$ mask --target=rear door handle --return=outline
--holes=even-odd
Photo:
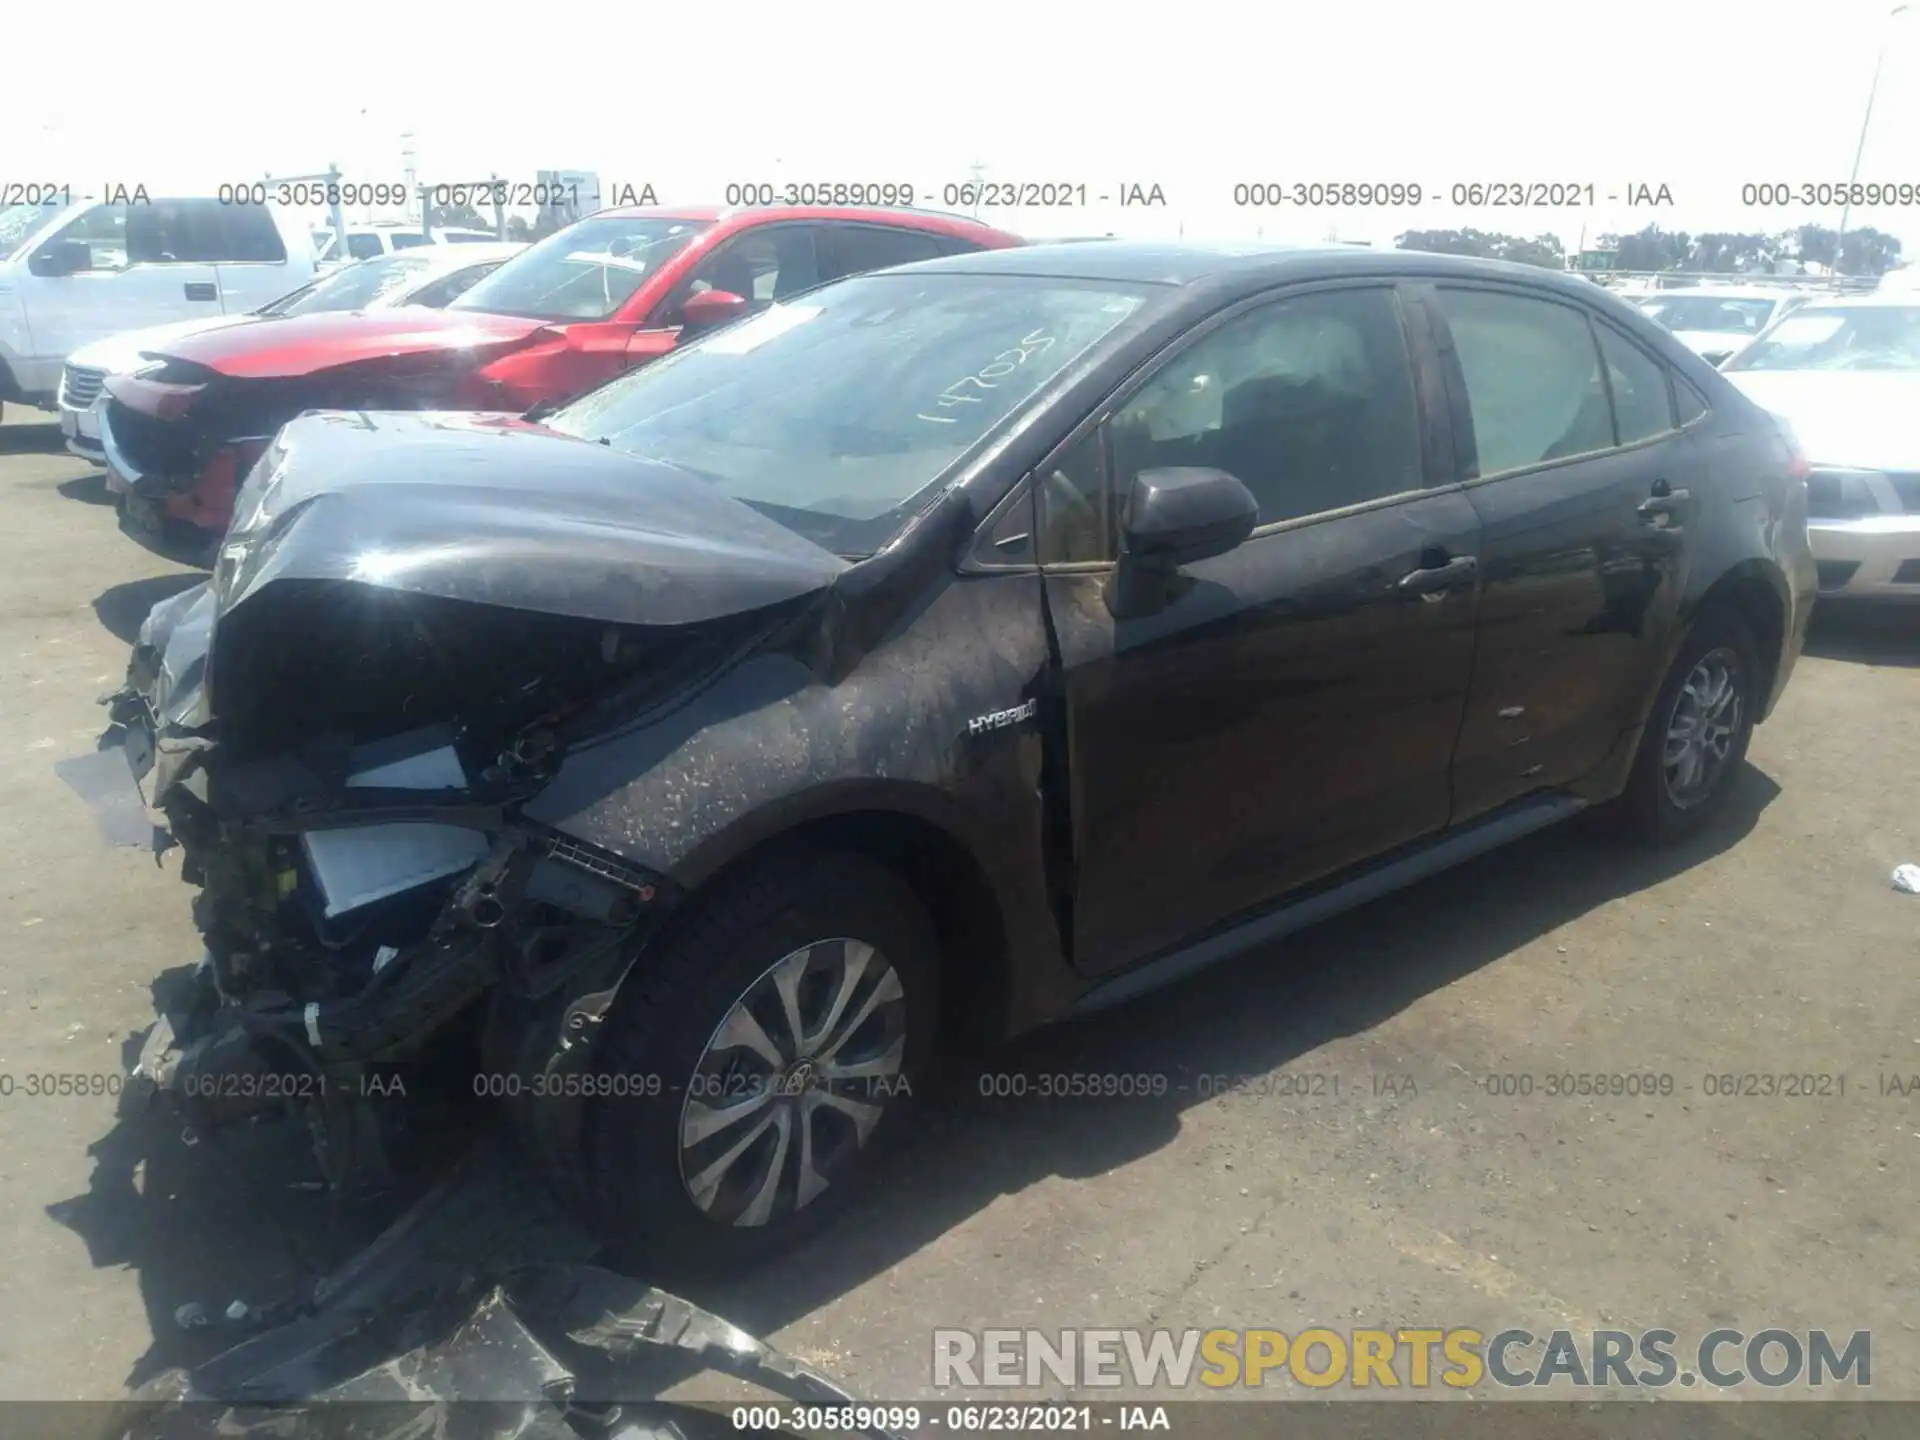
[[[1445,591],[1470,581],[1477,574],[1477,557],[1464,556],[1450,559],[1409,572],[1397,582],[1396,589],[1403,594],[1433,598]]]
[[[1691,500],[1690,490],[1679,489],[1654,495],[1637,505],[1637,513],[1644,519],[1652,520],[1662,516],[1675,514],[1683,509]]]
[[[183,287],[185,298],[191,301],[214,301],[218,299],[217,285],[212,282],[186,282]]]

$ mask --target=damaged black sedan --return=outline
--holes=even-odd
[[[140,1065],[205,1125],[291,1102],[308,1109],[328,1177],[343,1187],[379,1178],[395,1109],[383,1078],[446,1059],[502,1104],[526,1152],[620,1252],[660,1263],[751,1261],[828,1213],[905,1122],[935,1054],[1125,998],[1604,801],[1659,840],[1691,832],[1718,808],[1797,657],[1813,593],[1800,458],[1786,433],[1651,322],[1587,285],[1496,263],[1348,250],[1230,254],[1108,243],[963,256],[836,283],[705,338],[546,417],[315,412],[286,425],[249,475],[210,582],[155,609],[114,706],[147,801],[181,849],[207,951],[192,992],[157,1030]]]

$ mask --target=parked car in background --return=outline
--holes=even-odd
[[[98,433],[106,376],[135,370],[144,354],[194,334],[262,319],[324,313],[379,311],[403,305],[444,307],[526,245],[494,243],[486,246],[428,246],[333,268],[255,311],[188,320],[126,332],[84,346],[70,355],[63,369],[58,403],[61,427],[70,451],[98,465],[106,464]]]
[[[1800,461],[1779,424],[1650,320],[1581,279],[1528,266],[1391,250],[1212,251],[1106,240],[954,256],[811,289],[534,421],[503,415],[314,413],[289,422],[248,478],[212,580],[154,609],[113,707],[133,769],[181,845],[208,956],[139,1062],[202,1134],[275,1101],[236,1077],[289,1067],[314,1077],[316,1147],[339,1185],[429,1082],[357,1090],[345,1076],[434,1069],[464,1095],[478,1071],[519,1128],[526,1154],[632,1264],[735,1267],[789,1244],[856,1192],[881,1146],[907,1129],[937,1053],[1122,1001],[1606,801],[1656,844],[1696,833],[1729,801],[1750,737],[1789,681],[1813,599]],[[587,309],[600,261],[547,269],[555,251],[500,270],[501,295],[563,294]],[[746,253],[688,277],[762,294],[747,272],[780,248],[746,229]],[[564,255],[617,253],[592,231]]]
[[[1680,342],[1712,364],[1719,364],[1758,335],[1767,326],[1807,301],[1807,293],[1783,287],[1735,286],[1702,286],[1663,291],[1641,301],[1641,308],[1676,335]]]
[[[1822,597],[1920,602],[1920,293],[1895,291],[1818,301],[1784,318],[1721,367],[1729,380],[1751,399],[1788,420],[1813,465],[1808,482],[1809,527]]]
[[[452,244],[500,244],[494,231],[454,227],[430,227],[404,222],[372,222],[363,225],[347,227],[347,246],[343,255],[332,228],[317,228],[311,233],[317,260],[325,266],[413,249]]]
[[[316,265],[310,238],[289,213],[270,205],[226,204],[210,197],[153,197],[142,200],[78,201],[0,207],[0,407],[10,401],[53,411],[64,361],[75,349],[118,332],[153,324],[248,312],[314,277]]]
[[[156,348],[157,359],[137,375],[111,376],[101,420],[102,448],[124,498],[128,530],[171,555],[189,555],[219,539],[230,514],[235,486],[281,424],[307,408],[523,411],[564,400],[673,349],[683,335],[718,326],[830,279],[918,259],[1016,245],[1019,238],[957,216],[906,210],[798,207],[743,210],[638,208],[596,213],[528,248],[437,313],[410,307],[377,313],[312,315],[194,335]]]

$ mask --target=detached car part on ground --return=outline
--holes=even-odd
[[[153,362],[133,375],[110,375],[98,425],[99,443],[130,534],[170,557],[202,562],[230,519],[237,485],[281,424],[309,409],[524,411],[556,404],[670,351],[680,340],[830,279],[911,260],[1019,244],[1017,237],[954,215],[854,207],[785,207],[733,212],[693,208],[602,211],[535,244],[432,314],[414,308],[363,314],[308,314],[194,334],[147,346]]]
[[[400,1104],[378,1078],[440,1065],[498,1094],[528,1154],[619,1251],[665,1267],[748,1262],[825,1216],[904,1119],[936,1053],[1122,1000],[1606,800],[1667,841],[1706,822],[1794,665],[1813,598],[1802,461],[1775,422],[1655,326],[1583,282],[1493,263],[1346,250],[1246,256],[1108,243],[966,257],[841,282],[707,338],[536,423],[502,416],[320,413],[289,423],[250,475],[211,581],[154,609],[115,707],[135,770],[181,848],[207,953],[196,982],[140,1062],[201,1127],[292,1100],[308,1109],[330,1179],[375,1183]]]

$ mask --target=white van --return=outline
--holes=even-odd
[[[63,193],[52,204],[0,206],[0,407],[8,400],[53,410],[65,357],[84,344],[131,328],[253,310],[313,278],[317,267],[307,229],[273,206],[223,203],[211,198],[147,198],[144,193],[131,200],[71,200]]]

